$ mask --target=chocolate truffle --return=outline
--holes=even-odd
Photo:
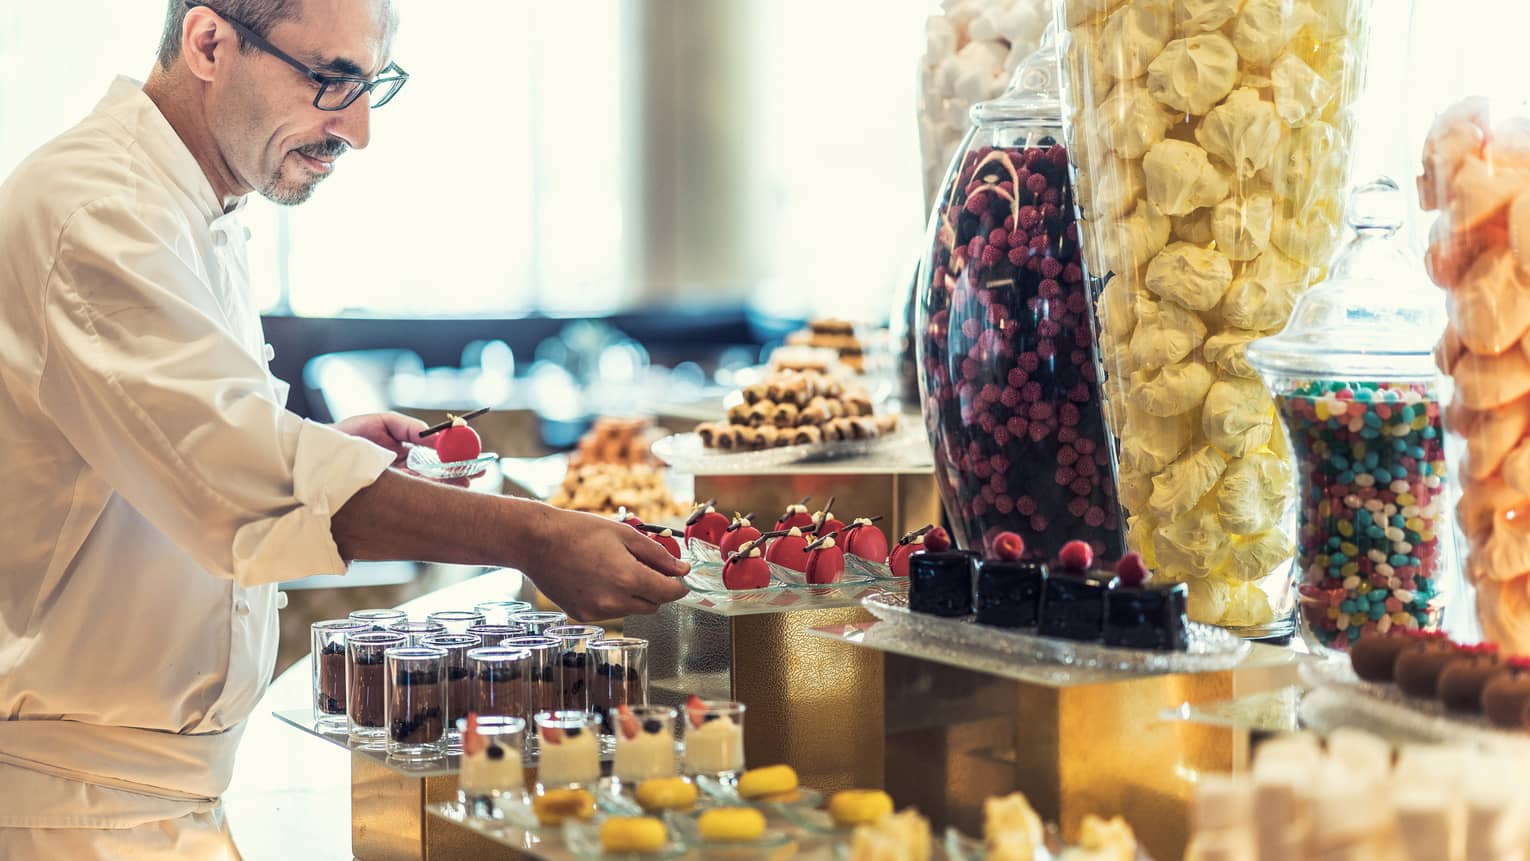
[[[1503,668],[1503,661],[1495,644],[1484,644],[1465,648],[1461,654],[1446,665],[1439,678],[1438,695],[1445,706],[1453,711],[1480,712],[1483,691],[1489,680]]]
[[[1006,628],[1021,628],[1034,627],[1038,624],[1040,603],[1048,573],[1047,567],[1043,562],[1029,561],[1011,561],[991,559],[982,561],[978,571],[976,605],[977,623]]]
[[[973,613],[973,570],[975,566],[975,556],[965,552],[950,550],[938,552],[925,552],[909,557],[909,607],[910,611],[945,617],[961,617]]]
[[[1484,687],[1481,703],[1484,715],[1496,726],[1507,729],[1518,730],[1530,729],[1530,658],[1516,657],[1505,661],[1506,671],[1495,675]]]
[[[1118,586],[1116,578],[1105,572],[1079,572],[1064,571],[1051,573],[1045,584],[1040,612],[1039,635],[1082,641],[1100,641],[1104,635],[1107,595]]]
[[[1352,667],[1359,678],[1365,681],[1381,683],[1392,683],[1395,679],[1394,674],[1396,660],[1401,651],[1419,640],[1418,636],[1406,631],[1398,632],[1395,628],[1392,636],[1377,636],[1363,637],[1349,647]]]
[[[1394,675],[1396,683],[1402,692],[1414,697],[1433,699],[1437,698],[1439,678],[1445,667],[1461,653],[1461,647],[1445,638],[1422,638],[1403,650],[1397,656]]]

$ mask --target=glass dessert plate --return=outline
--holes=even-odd
[[[729,589],[723,582],[723,568],[720,563],[694,562],[691,573],[683,577],[682,581],[694,592],[712,595],[727,595],[735,598],[776,593],[785,590],[811,591],[816,590],[832,590],[844,587],[864,585],[875,582],[875,578],[852,571],[847,558],[846,569],[840,580],[827,584],[807,583],[805,574],[773,563],[767,563],[771,578],[770,585],[758,589],[740,590]]]
[[[693,778],[702,798],[709,802],[711,806],[755,807],[768,814],[779,811],[783,812],[789,809],[811,810],[822,807],[825,797],[816,790],[799,786],[797,799],[793,801],[745,800],[738,793],[735,784],[723,781],[713,777],[701,775]]]
[[[921,464],[930,462],[923,430],[912,422],[900,421],[899,428],[890,434],[867,439],[796,445],[743,452],[707,449],[695,432],[676,434],[656,440],[651,448],[655,456],[680,472],[712,475],[755,472],[762,469],[799,463],[824,461],[878,454],[898,463]]]
[[[483,472],[489,464],[497,462],[500,456],[492,452],[483,452],[475,459],[442,463],[432,447],[404,443],[409,448],[405,466],[410,470],[424,477],[439,480],[447,480],[473,477]]]
[[[863,606],[880,620],[915,635],[1002,657],[1089,668],[1142,673],[1195,673],[1228,669],[1243,659],[1250,650],[1250,643],[1218,627],[1192,622],[1187,623],[1189,649],[1184,652],[1152,651],[1106,646],[1102,644],[1045,637],[1028,631],[976,625],[970,617],[944,618],[909,611],[907,594],[883,592],[862,599]]]
[[[781,830],[768,827],[758,839],[750,841],[708,841],[701,836],[698,825],[699,818],[706,812],[707,807],[687,812],[668,811],[662,817],[673,832],[678,832],[689,847],[699,850],[703,857],[714,857],[721,854],[733,852],[742,853],[740,857],[760,857],[753,853],[780,848],[791,842],[791,836]]]
[[[565,845],[576,856],[587,861],[649,861],[678,858],[690,851],[687,841],[668,817],[661,819],[666,825],[668,839],[660,849],[649,853],[614,853],[605,851],[601,845],[599,835],[601,825],[608,817],[598,816],[594,819],[585,821],[575,820],[565,821],[561,827]]]
[[[1530,740],[1524,734],[1498,728],[1481,715],[1451,712],[1439,701],[1410,697],[1394,685],[1366,682],[1357,678],[1347,658],[1301,664],[1300,680],[1311,689],[1299,704],[1302,723],[1322,733],[1343,727],[1361,727],[1387,734],[1442,743],[1467,743],[1483,747],[1513,746],[1519,754],[1530,752]]]
[[[847,572],[853,570],[860,576],[872,580],[904,580],[893,574],[889,565],[884,561],[878,561],[846,553],[845,558]]]

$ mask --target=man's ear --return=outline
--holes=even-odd
[[[199,6],[188,10],[182,25],[181,42],[181,56],[192,73],[201,80],[209,82],[214,78],[216,66],[221,56],[225,61],[232,51],[237,50],[237,33],[208,8]]]

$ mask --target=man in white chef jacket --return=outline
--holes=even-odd
[[[399,416],[362,417],[326,427],[283,410],[288,386],[273,378],[252,298],[239,210],[251,191],[286,205],[303,202],[347,150],[369,144],[369,114],[395,95],[408,77],[390,57],[395,18],[390,0],[175,0],[158,61],[145,85],[119,78],[85,121],[33,154],[0,188],[0,459],[6,483],[0,507],[0,858],[236,858],[217,800],[228,784],[241,727],[266,686],[277,651],[276,583],[319,573],[342,574],[349,559],[417,559],[519,567],[570,614],[581,619],[647,612],[684,594],[680,566],[651,541],[625,525],[438,485],[390,469],[423,425]],[[375,249],[336,247],[334,255],[375,253]]]

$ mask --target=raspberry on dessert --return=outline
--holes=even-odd
[[[1115,567],[1116,573],[1123,585],[1130,587],[1139,587],[1147,581],[1149,573],[1145,564],[1140,554],[1133,552],[1125,555],[1118,561]]]
[[[1059,553],[1059,563],[1066,570],[1077,572],[1087,572],[1093,561],[1093,549],[1085,542],[1076,539],[1068,542],[1062,547]]]
[[[993,551],[996,558],[1006,561],[1016,561],[1023,557],[1025,547],[1023,540],[1017,533],[1006,531],[998,534],[993,541]]]
[[[942,552],[950,549],[951,543],[949,535],[944,528],[938,526],[931,529],[924,537],[925,548],[933,552]]]

